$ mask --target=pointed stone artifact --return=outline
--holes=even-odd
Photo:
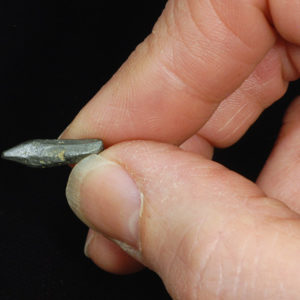
[[[60,139],[37,139],[35,140],[27,141],[3,152],[1,157],[4,159],[10,160],[32,167],[42,168],[59,166],[62,165],[69,165],[75,164],[85,157],[92,154],[97,154],[103,151],[103,141],[96,139],[68,140]]]

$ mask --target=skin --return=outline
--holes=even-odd
[[[102,156],[125,168],[144,195],[144,208],[139,223],[139,241],[142,251],[141,256],[129,255],[119,248],[110,238],[123,239],[117,224],[109,235],[100,226],[91,228],[89,235],[94,234],[86,249],[87,255],[100,267],[112,273],[130,273],[146,266],[159,274],[173,299],[299,299],[300,291],[300,200],[299,177],[300,99],[296,99],[287,113],[276,146],[255,184],[211,160],[214,146],[228,147],[237,141],[264,110],[284,94],[290,81],[298,79],[300,75],[300,31],[300,0],[249,0],[241,1],[223,0],[170,0],[149,37],[140,45],[112,78],[79,113],[63,134],[61,138],[102,138],[107,148]],[[87,184],[85,193],[98,195],[99,189],[96,184]],[[85,211],[85,223],[96,212],[98,206]],[[108,210],[112,226],[117,218],[116,211]]]

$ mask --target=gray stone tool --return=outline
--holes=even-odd
[[[35,140],[27,141],[3,152],[1,156],[4,159],[10,160],[32,167],[42,168],[59,166],[64,165],[70,165],[75,164],[85,157],[92,154],[97,154],[103,151],[103,141],[96,139],[76,139],[72,140],[58,139],[37,139]]]

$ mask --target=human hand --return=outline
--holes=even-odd
[[[118,273],[132,272],[146,265],[160,275],[172,297],[176,299],[214,299],[220,297],[226,299],[299,298],[299,267],[297,260],[300,247],[299,199],[300,191],[295,181],[299,176],[297,138],[300,134],[300,101],[295,101],[288,114],[276,147],[256,184],[212,161],[213,146],[226,147],[237,141],[265,108],[278,99],[285,91],[289,81],[299,78],[300,64],[299,1],[220,1],[185,0],[170,1],[150,36],[141,44],[117,73],[83,109],[63,134],[63,138],[102,138],[107,146],[115,145],[98,156],[92,156],[79,163],[72,172],[67,189],[68,200],[75,213],[91,228],[86,249],[88,256],[103,269]]]

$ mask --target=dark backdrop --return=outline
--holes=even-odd
[[[150,33],[152,26],[164,7],[166,1],[110,1],[75,1],[2,0],[0,9],[2,26],[1,39],[1,143],[1,151],[23,141],[34,138],[56,138],[79,110],[113,74],[136,46],[140,42]],[[151,272],[146,270],[137,274],[126,276],[111,275],[95,267],[83,254],[83,247],[87,228],[79,222],[69,209],[64,196],[64,190],[69,170],[68,168],[38,170],[28,168],[1,160],[0,229],[0,299],[170,299],[158,277]],[[299,83],[293,83],[285,97],[267,110],[239,143],[229,149],[216,151],[215,159],[254,180],[268,155],[276,137],[284,111],[295,95],[299,93]]]

